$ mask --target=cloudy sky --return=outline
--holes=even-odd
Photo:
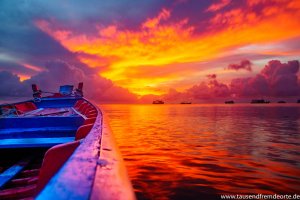
[[[30,83],[37,83],[46,90],[55,90],[59,84],[73,84],[84,80],[87,96],[96,100],[110,102],[134,102],[139,99],[147,101],[160,96],[168,101],[212,99],[216,98],[290,97],[300,96],[299,75],[300,35],[300,0],[214,0],[210,1],[190,0],[143,0],[139,1],[125,0],[93,0],[89,1],[79,0],[54,0],[50,1],[38,0],[1,0],[0,5],[0,82],[0,96],[23,96],[30,92]]]

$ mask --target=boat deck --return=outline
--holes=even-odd
[[[68,142],[74,141],[77,128],[82,125],[84,121],[84,117],[79,113],[72,107],[49,108],[45,108],[39,108],[13,116],[6,117],[4,118],[0,118],[0,149],[9,148],[19,148],[42,147],[49,147]]]
[[[15,117],[41,117],[58,116],[63,116],[65,117],[70,116],[74,116],[79,114],[71,107],[67,107],[65,108],[41,108],[24,113],[17,116]]]

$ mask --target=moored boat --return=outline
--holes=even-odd
[[[164,101],[160,100],[155,100],[151,103],[156,104],[164,104]]]
[[[286,101],[281,100],[276,103],[278,103],[283,104],[281,103],[286,103]]]
[[[232,100],[228,100],[230,101],[225,101],[225,104],[232,104],[236,103]]]
[[[77,89],[73,91],[73,86],[68,85],[60,87],[60,92],[47,97],[42,97],[43,92],[35,85],[32,86],[34,99],[22,102],[0,105],[0,195],[0,199],[22,199],[26,198],[47,199],[136,199],[124,165],[123,160],[115,143],[104,113],[94,104],[83,97],[83,86],[81,82]]]
[[[263,99],[253,99],[251,102],[251,104],[267,104],[271,102]]]
[[[192,102],[182,101],[184,102],[179,103],[182,104],[192,104]]]

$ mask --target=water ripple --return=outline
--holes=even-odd
[[[126,163],[138,199],[216,199],[218,194],[229,193],[267,194],[280,193],[299,193],[300,184],[300,106],[296,104],[274,105],[242,105],[102,105],[103,109],[109,114],[111,126]]]

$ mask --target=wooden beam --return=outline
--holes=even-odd
[[[28,157],[21,160],[20,161],[9,168],[2,173],[0,175],[0,189],[2,188],[12,179],[18,174],[29,164],[32,159],[32,157]]]
[[[75,137],[52,137],[50,138],[26,138],[8,139],[1,139],[0,142],[0,149],[9,148],[18,148],[37,147],[51,147],[60,144],[73,141]]]

